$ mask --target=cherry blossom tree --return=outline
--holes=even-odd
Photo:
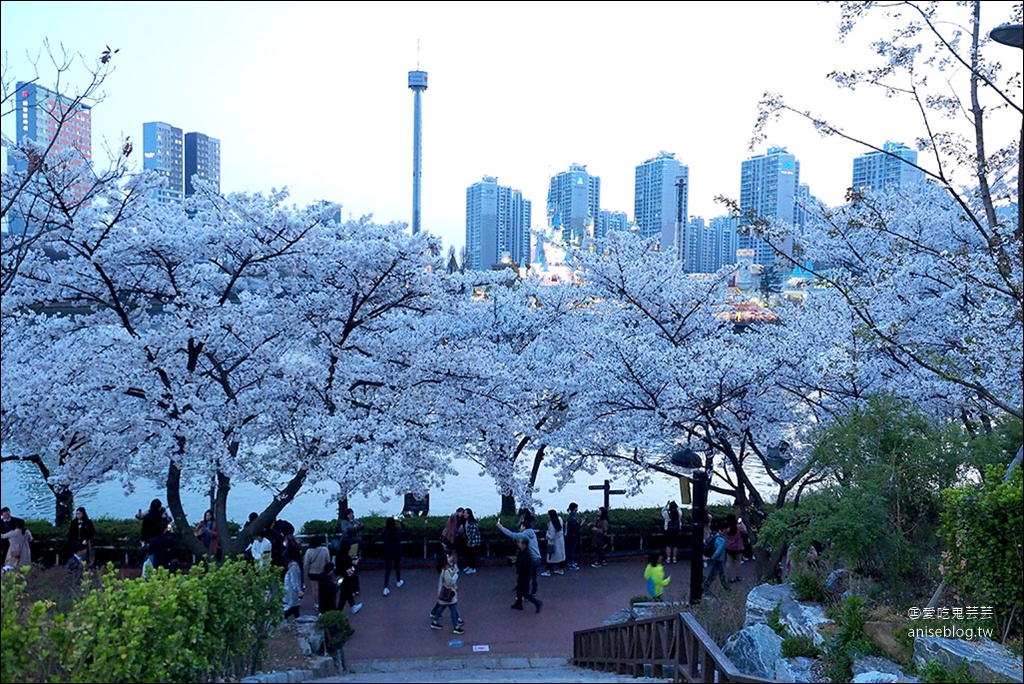
[[[882,13],[893,33],[874,42],[881,63],[863,70],[831,74],[840,87],[880,87],[891,98],[911,101],[922,118],[917,145],[924,153],[917,166],[929,180],[923,187],[850,192],[849,203],[835,210],[817,211],[799,240],[799,248],[791,263],[811,259],[823,287],[817,299],[836,298],[854,315],[858,334],[890,359],[895,392],[917,403],[930,402],[936,415],[957,416],[970,430],[984,429],[994,413],[1022,417],[1022,323],[1021,139],[1012,137],[1024,132],[1019,70],[1004,78],[999,59],[1019,59],[1019,53],[989,41],[984,30],[997,24],[983,22],[980,2],[958,4],[843,2],[840,36],[850,38],[864,18]],[[881,146],[771,94],[765,97],[754,138],[758,141],[771,121],[784,113],[808,119],[822,134],[853,140],[884,154],[893,154]],[[763,221],[755,227],[770,243],[779,244],[783,226]],[[1016,4],[1009,22],[1021,22],[1021,6]]]
[[[24,355],[41,348],[55,378],[49,414],[36,410],[32,377],[24,376],[26,391],[8,395],[5,374],[3,448],[30,451],[40,438],[30,428],[49,424],[63,436],[88,428],[89,454],[106,452],[85,469],[82,459],[74,459],[53,476],[80,482],[115,471],[129,489],[136,478],[154,478],[166,486],[168,503],[178,529],[190,527],[180,496],[182,488],[213,492],[215,518],[227,530],[226,503],[233,482],[258,483],[273,492],[255,527],[274,520],[306,482],[335,482],[350,490],[401,491],[425,474],[432,483],[446,472],[443,454],[422,451],[420,434],[429,431],[413,388],[418,380],[406,359],[424,346],[416,328],[429,310],[437,278],[433,237],[407,237],[399,225],[379,226],[367,220],[339,225],[327,220],[332,208],[301,210],[282,205],[287,194],[218,196],[206,185],[184,208],[152,201],[153,178],[144,174],[125,183],[119,201],[94,202],[64,230],[48,235],[49,248],[60,257],[25,262],[4,299],[4,340],[19,338]],[[225,554],[240,553],[252,530],[225,544]],[[53,340],[74,329],[73,344],[55,345]],[[57,303],[68,320],[43,310]],[[5,369],[19,360],[4,353]]]

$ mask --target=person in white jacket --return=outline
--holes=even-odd
[[[549,509],[548,514],[548,522],[546,535],[547,547],[546,569],[540,576],[548,577],[554,575],[564,575],[564,568],[566,559],[564,529],[561,518],[554,509]]]

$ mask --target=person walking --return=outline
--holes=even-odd
[[[324,564],[322,571],[316,581],[317,589],[316,588],[317,602],[315,605],[318,614],[322,615],[330,611],[337,610],[338,606],[337,596],[338,592],[340,579],[335,572],[335,567],[332,562],[328,561]]]
[[[458,572],[454,562],[454,552],[440,554],[438,558],[438,578],[437,601],[431,615],[430,628],[438,630],[443,629],[440,621],[445,609],[449,609],[453,625],[453,634],[464,634],[464,621],[459,617],[457,605],[458,601]]]
[[[649,556],[648,563],[645,570],[644,576],[647,584],[647,590],[650,597],[655,601],[661,601],[664,589],[671,581],[671,577],[665,576],[664,560],[666,556],[661,552],[652,552]]]
[[[516,610],[523,610],[523,601],[527,600],[535,605],[535,612],[539,613],[542,607],[543,602],[536,598],[535,594],[530,592],[531,572],[533,565],[532,556],[529,549],[528,541],[520,538],[517,542],[517,552],[513,564],[517,575],[516,592],[516,601],[510,607]]]
[[[310,545],[305,552],[303,558],[303,572],[305,579],[305,583],[311,594],[314,610],[319,610],[319,600],[320,578],[325,571],[325,567],[330,561],[330,553],[319,536],[315,536],[310,541]],[[331,566],[333,571],[333,562]]]
[[[568,507],[568,516],[566,524],[565,540],[566,566],[569,569],[578,571],[580,569],[576,560],[580,550],[582,526],[586,524],[586,520],[581,518],[578,511],[578,504],[575,502],[571,502]]]
[[[603,506],[600,507],[597,520],[590,526],[593,533],[593,543],[598,555],[598,560],[591,567],[598,568],[608,565],[605,558],[605,551],[609,544],[610,525],[607,508]]]
[[[479,524],[473,513],[472,509],[468,507],[463,510],[464,521],[463,525],[465,542],[463,568],[464,574],[468,575],[476,573],[476,562],[482,540]]]
[[[357,570],[358,558],[351,555],[349,546],[343,543],[340,548],[337,560],[336,570],[338,578],[337,582],[339,587],[337,603],[337,610],[343,610],[346,604],[350,605],[353,616],[362,609],[363,603],[355,601],[358,585],[358,579]]]
[[[703,590],[705,593],[709,591],[716,575],[720,578],[720,582],[724,590],[728,591],[730,589],[727,582],[725,573],[726,551],[726,539],[724,535],[718,531],[714,523],[712,523],[713,534],[709,539],[705,541],[705,547],[711,546],[712,549],[708,564],[707,573],[703,583]]]
[[[283,598],[283,610],[286,618],[299,618],[303,594],[302,587],[303,583],[302,556],[298,541],[292,534],[285,535],[283,557],[286,570],[284,575],[283,586],[284,591]]]
[[[531,588],[530,593],[536,595],[538,588],[538,577],[541,564],[541,555],[539,547],[539,543],[535,532],[528,518],[521,518],[519,525],[519,532],[514,532],[505,528],[499,520],[497,523],[497,527],[502,533],[516,541],[526,540],[531,555]]]
[[[726,571],[729,583],[742,582],[741,571],[742,558],[744,549],[744,537],[748,534],[745,525],[734,513],[729,513],[726,518],[724,532],[726,540],[726,552],[727,556]]]
[[[678,505],[675,501],[670,500],[662,510],[662,514],[664,523],[664,540],[666,563],[673,564],[677,562],[678,548],[680,544],[681,526],[681,517]]]
[[[561,518],[554,509],[549,509],[548,514],[548,522],[546,534],[546,569],[540,576],[550,577],[554,575],[564,575],[564,567],[566,559],[565,548],[564,530]]]
[[[383,596],[388,596],[391,592],[389,586],[391,572],[394,570],[396,581],[396,589],[405,585],[401,575],[402,540],[405,536],[404,523],[393,517],[389,517],[385,522],[385,527],[381,535],[380,539],[383,544],[384,574]]]
[[[78,507],[75,513],[75,517],[70,524],[68,534],[68,550],[73,555],[77,555],[77,550],[80,544],[85,544],[87,549],[86,556],[87,562],[91,565],[94,559],[93,552],[93,540],[95,536],[95,528],[84,507]]]

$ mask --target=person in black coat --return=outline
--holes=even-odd
[[[404,524],[392,517],[386,520],[384,529],[381,535],[380,539],[383,544],[384,570],[384,579],[383,596],[390,595],[389,582],[391,572],[394,568],[397,589],[404,585],[401,575],[402,540],[405,536]]]
[[[93,559],[93,540],[95,536],[95,528],[84,507],[80,507],[76,510],[75,518],[71,521],[68,532],[68,551],[72,554],[76,554],[78,549],[81,544],[85,545],[87,550],[86,557],[88,563],[92,565]]]
[[[318,587],[318,608],[319,614],[338,609],[338,577],[335,572],[335,567],[332,562],[328,562],[324,565],[324,569],[317,579]]]
[[[536,612],[540,612],[543,603],[530,591],[534,563],[528,542],[524,539],[518,539],[517,544],[518,548],[514,563],[517,578],[516,591],[516,601],[510,608],[518,610],[523,610],[523,601],[526,600],[534,604]]]

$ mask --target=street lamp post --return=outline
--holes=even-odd
[[[691,537],[690,606],[699,603],[702,597],[703,585],[703,538],[704,524],[707,518],[707,505],[709,478],[707,470],[700,469],[693,472],[691,478],[693,484]]]
[[[691,541],[690,602],[691,606],[701,601],[703,588],[703,534],[705,522],[707,518],[707,502],[710,482],[711,460],[706,465],[701,456],[688,447],[683,447],[670,455],[672,464],[689,473],[692,484],[691,513]]]

